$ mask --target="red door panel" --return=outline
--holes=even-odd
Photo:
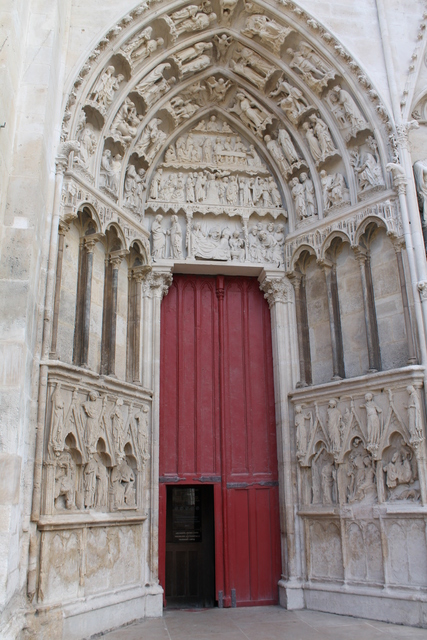
[[[280,540],[272,354],[269,308],[255,279],[175,275],[173,285],[162,303],[161,335],[160,436],[160,527],[165,526],[166,483],[194,484],[198,482],[214,483],[215,537],[215,557],[217,598],[222,591],[225,607],[235,603],[242,606],[277,602],[277,583],[280,578]],[[160,530],[160,580],[165,585],[164,565],[165,536]]]

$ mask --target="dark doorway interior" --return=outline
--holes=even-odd
[[[166,557],[166,583],[165,587],[167,606],[172,608],[183,607],[213,607],[215,603],[215,583],[214,528],[214,513],[213,486],[195,486],[182,485],[167,487]]]

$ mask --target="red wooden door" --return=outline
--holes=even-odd
[[[159,556],[161,584],[165,584],[166,484],[187,484],[208,483],[214,485],[215,553],[216,598],[226,606],[258,605],[276,603],[281,570],[277,462],[270,318],[269,309],[256,279],[239,277],[216,277],[175,275],[173,284],[162,303],[161,333],[160,436],[160,525]]]

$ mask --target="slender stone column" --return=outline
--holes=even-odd
[[[404,316],[405,326],[407,336],[408,350],[408,358],[407,365],[417,364],[417,360],[414,342],[413,332],[410,314],[408,296],[403,262],[402,251],[404,247],[404,240],[402,239],[393,241],[393,245],[395,250],[398,268]]]
[[[93,259],[93,254],[97,239],[89,237],[90,238],[85,238],[84,245],[86,254],[85,275],[85,287],[83,292],[82,317],[81,342],[80,361],[79,365],[86,367],[88,366],[89,345],[90,325],[91,289],[92,285]]]
[[[141,321],[142,317],[141,310],[141,294],[142,284],[151,268],[145,265],[143,266],[135,267],[129,272],[128,287],[128,324],[127,347],[127,380],[141,385]]]
[[[301,554],[302,536],[301,521],[296,517],[297,494],[297,479],[296,456],[291,453],[295,451],[295,444],[289,420],[288,394],[295,388],[298,378],[298,356],[296,347],[297,341],[296,313],[293,288],[288,279],[281,272],[264,270],[259,278],[260,286],[270,306],[272,335],[276,424],[278,452],[280,501],[283,506],[281,510],[282,578],[279,583],[280,603],[290,609],[299,609],[304,607],[304,598],[302,586],[302,577]]]
[[[307,318],[306,297],[305,288],[304,275],[300,273],[295,272],[288,276],[294,287],[295,297],[295,305],[297,325],[298,345],[300,377],[297,387],[305,387],[312,384],[311,367],[311,358],[309,338]]]
[[[361,275],[362,288],[364,307],[364,312],[367,340],[369,364],[369,372],[375,372],[381,370],[381,363],[378,331],[371,275],[370,266],[367,253],[358,246],[355,250],[355,254],[359,264]]]
[[[62,274],[63,259],[65,235],[69,231],[70,227],[64,222],[60,220],[58,231],[58,247],[56,272],[55,287],[53,311],[52,333],[51,340],[51,349],[49,355],[51,359],[57,359],[58,356],[57,351],[57,344],[58,326],[61,290]]]
[[[160,404],[159,400],[160,384],[160,375],[161,301],[167,293],[172,281],[171,269],[167,267],[153,267],[152,271],[146,276],[144,284],[145,291],[146,307],[151,307],[151,323],[152,327],[151,340],[151,345],[144,344],[144,349],[150,345],[150,356],[144,358],[145,369],[148,364],[151,369],[152,393],[153,391],[152,416],[151,461],[151,475],[150,482],[151,490],[149,560],[150,575],[149,580],[151,584],[158,584],[158,540],[159,518],[158,510],[159,498],[159,416]],[[143,379],[148,379],[146,370]],[[144,324],[150,319],[145,317]]]
[[[115,375],[116,336],[117,320],[117,307],[118,285],[118,271],[124,255],[111,255],[110,259],[112,267],[111,278],[111,317],[110,324],[109,347],[109,360],[108,375]]]
[[[345,376],[342,334],[337,284],[336,277],[336,266],[331,262],[324,260],[320,263],[324,271],[327,289],[328,306],[330,326],[333,367],[333,380],[339,380],[346,377]]]

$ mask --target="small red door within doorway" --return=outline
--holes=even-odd
[[[166,582],[166,540],[167,487],[183,485],[212,485],[214,498],[215,564],[215,598],[220,606],[242,606],[275,604],[278,600],[278,582],[281,572],[279,509],[270,313],[256,279],[241,277],[175,275],[171,288],[162,303],[161,324],[160,407],[160,501],[159,570],[162,587]]]

